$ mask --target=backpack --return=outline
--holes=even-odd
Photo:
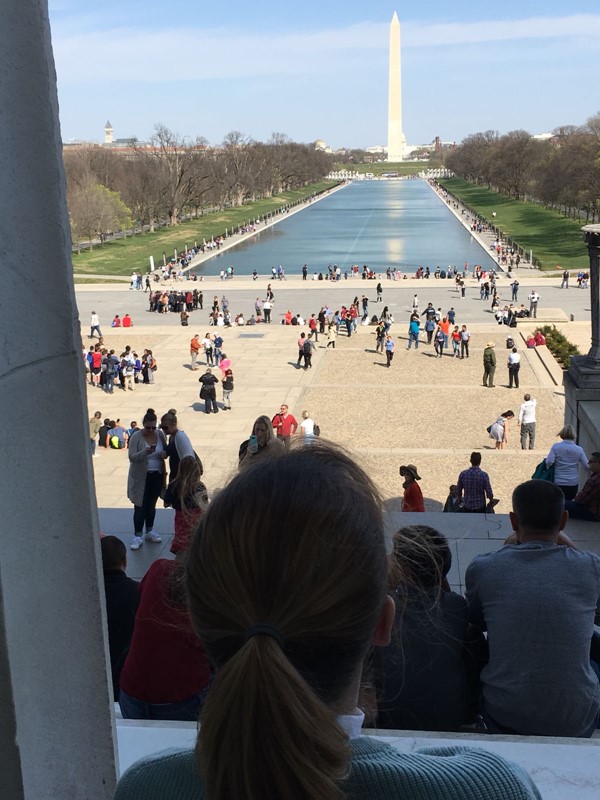
[[[306,355],[310,355],[312,350],[312,342],[308,339],[304,341],[303,348],[303,353]]]
[[[116,372],[114,360],[110,357],[109,357],[106,363],[106,375],[109,376],[114,376],[115,372]]]
[[[506,342],[506,347],[507,349],[511,349],[515,346],[514,341],[515,340],[511,337],[507,337]]]
[[[120,449],[121,447],[121,443],[119,437],[116,435],[112,435],[109,440],[110,444],[110,447],[114,449]]]
[[[320,426],[316,423],[314,423],[313,432],[313,433],[315,437],[319,437],[321,432],[320,430]]]

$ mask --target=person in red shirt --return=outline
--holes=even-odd
[[[286,325],[291,325],[292,316],[292,312],[288,308],[288,310],[284,315],[284,320]]]
[[[420,488],[417,482],[420,480],[416,467],[411,464],[400,466],[399,472],[400,476],[404,478],[403,489],[404,487],[404,494],[402,504],[402,512],[425,512],[423,496]]]
[[[315,314],[312,314],[308,322],[309,328],[312,335],[315,341],[318,341],[318,331],[317,320]]]
[[[286,448],[289,448],[290,444],[291,436],[296,433],[298,425],[297,421],[293,415],[289,414],[289,406],[283,403],[280,408],[280,412],[273,417],[272,422],[273,427],[276,428],[277,438],[283,442]]]
[[[536,346],[545,345],[546,345],[546,340],[543,334],[538,330],[535,334],[534,338]]]
[[[92,384],[96,386],[100,386],[101,371],[102,365],[102,354],[100,350],[95,349],[91,354],[91,362]]]
[[[139,586],[140,602],[136,616],[131,644],[120,675],[120,690],[119,703],[124,719],[184,720],[196,721],[207,694],[211,676],[210,666],[203,645],[193,631],[185,600],[181,592],[183,562],[179,560],[158,559],[151,566]]]
[[[125,327],[131,327],[133,323],[131,318],[129,314],[125,314],[122,320],[122,326]]]
[[[111,324],[111,327],[120,327],[121,325],[121,320],[118,314],[116,314]]]

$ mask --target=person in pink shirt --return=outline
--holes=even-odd
[[[221,360],[219,363],[219,367],[222,373],[223,378],[228,369],[231,369],[232,361],[223,352]]]

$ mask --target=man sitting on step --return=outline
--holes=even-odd
[[[465,578],[470,622],[488,635],[489,661],[481,673],[485,719],[490,732],[546,736],[589,737],[595,732],[600,710],[599,665],[590,661],[595,619],[600,599],[600,558],[591,553],[575,549],[562,532],[568,519],[563,493],[557,485],[547,481],[532,480],[518,486],[513,493],[510,517],[515,535],[498,551],[477,556],[468,567]]]

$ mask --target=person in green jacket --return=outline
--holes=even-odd
[[[496,364],[495,342],[489,341],[486,345],[483,355],[483,364],[484,368],[483,379],[483,387],[495,388],[494,379]]]
[[[540,795],[526,772],[491,752],[461,747],[427,748],[424,752],[401,753],[383,741],[360,735],[364,716],[357,706],[363,663],[372,646],[388,646],[396,611],[388,592],[388,570],[381,497],[367,474],[345,452],[316,440],[308,447],[293,447],[279,458],[259,461],[252,469],[240,472],[212,501],[190,543],[185,570],[185,587],[190,618],[217,674],[203,709],[195,750],[173,750],[149,756],[131,767],[119,781],[115,800],[372,800],[451,798],[455,800],[539,800]]]

